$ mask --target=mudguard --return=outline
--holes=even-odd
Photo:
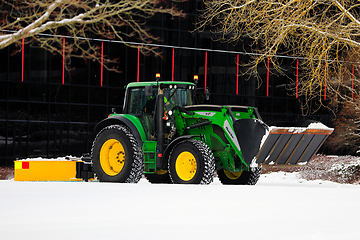
[[[143,145],[143,141],[147,139],[146,138],[145,132],[142,126],[140,121],[136,116],[127,114],[117,114],[119,115],[114,115],[110,117],[103,120],[96,125],[94,130],[95,137],[99,131],[105,127],[116,124],[123,124],[129,127],[136,139],[140,145],[141,146]]]
[[[168,160],[170,156],[170,154],[174,146],[178,143],[183,140],[190,139],[196,137],[200,137],[197,135],[183,135],[185,136],[181,136],[173,140],[166,148],[166,150],[165,148],[163,155],[164,153],[163,159],[164,159]]]

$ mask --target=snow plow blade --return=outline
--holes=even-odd
[[[316,153],[326,139],[334,130],[320,123],[313,123],[306,127],[269,127],[269,133],[259,152],[256,157],[255,163],[259,165],[263,164],[272,165],[305,165]]]

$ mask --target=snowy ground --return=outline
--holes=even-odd
[[[277,172],[262,175],[256,186],[225,186],[220,184],[217,178],[209,186],[169,185],[151,185],[143,178],[139,184],[116,184],[93,182],[16,182],[12,180],[0,180],[0,238],[4,240],[13,239],[28,239],[45,240],[59,239],[63,240],[74,239],[205,239],[274,239],[278,240],[311,239],[360,239],[359,219],[360,213],[360,186],[321,181],[309,181],[298,179],[296,173]]]

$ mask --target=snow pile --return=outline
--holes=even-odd
[[[262,138],[259,149],[260,150],[264,144],[268,137],[270,133],[271,129],[271,127],[267,128],[265,128],[265,133],[263,137]]]
[[[320,154],[313,157],[311,161],[306,165],[301,167],[295,168],[288,168],[288,170],[299,172],[299,177],[304,179],[311,180],[325,180],[339,183],[348,184],[360,184],[360,162],[358,157],[352,156],[340,156],[322,155]],[[273,171],[270,167],[265,167],[266,172]]]
[[[357,159],[348,163],[346,163],[334,164],[330,170],[328,170],[336,173],[342,178],[343,178],[349,182],[351,182],[356,179],[359,178],[360,174],[360,158]]]
[[[307,127],[286,127],[270,126],[269,129],[270,133],[272,131],[270,130],[285,129],[289,132],[291,132],[295,134],[301,133],[307,130],[308,129],[314,129],[325,130],[329,130],[333,131],[335,129],[331,128],[330,128],[320,122],[312,122],[314,123],[310,123]]]
[[[81,159],[79,157],[75,157],[70,155],[70,156],[61,157],[55,158],[46,158],[38,157],[34,158],[20,159],[16,161],[66,161],[77,160]]]
[[[333,128],[330,128],[320,122],[315,122],[310,124],[309,124],[307,128],[310,129],[322,129],[333,130]]]

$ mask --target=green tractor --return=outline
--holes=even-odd
[[[151,82],[135,82],[127,85],[123,110],[123,114],[112,113],[109,117],[98,123],[95,129],[96,136],[93,144],[91,153],[92,167],[99,181],[107,182],[136,183],[145,175],[150,183],[203,184],[211,184],[216,172],[220,181],[225,184],[255,185],[261,175],[261,164],[270,164],[289,165],[306,163],[315,153],[332,130],[328,128],[316,129],[300,128],[269,128],[262,120],[256,108],[241,106],[195,105],[196,97],[196,85],[190,82],[158,81]]]

